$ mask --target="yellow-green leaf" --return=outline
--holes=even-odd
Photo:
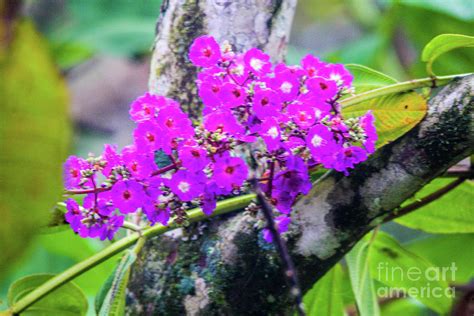
[[[432,39],[424,48],[422,54],[422,61],[427,62],[427,71],[429,75],[434,75],[432,68],[433,62],[441,55],[447,52],[457,48],[468,47],[474,47],[474,37],[470,36],[463,35],[457,34],[442,34]]]
[[[68,96],[64,80],[59,74],[50,57],[45,42],[35,30],[31,22],[24,20],[12,22],[11,40],[7,46],[1,48],[0,59],[0,207],[2,218],[0,222],[0,275],[6,272],[7,265],[11,264],[19,257],[33,235],[41,225],[47,223],[49,211],[61,195],[61,166],[65,156],[70,137],[70,132],[67,112]],[[0,28],[5,27],[0,23]]]
[[[365,114],[368,110],[372,111],[376,119],[375,124],[378,136],[377,147],[380,147],[388,143],[393,141],[406,133],[419,123],[425,115],[427,110],[427,101],[419,94],[415,92],[407,92],[387,95],[341,109],[345,117],[356,117]]]

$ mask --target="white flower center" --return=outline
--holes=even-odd
[[[264,63],[260,60],[256,58],[252,58],[250,62],[251,67],[258,71],[262,68],[263,64]]]
[[[281,86],[280,88],[283,93],[290,93],[293,86],[290,82],[284,82]]]
[[[190,184],[187,182],[182,181],[178,184],[178,188],[181,192],[185,193],[188,192],[190,188]]]
[[[232,73],[238,75],[243,75],[244,73],[244,66],[241,64],[238,65],[231,70]]]
[[[330,75],[330,79],[335,81],[337,82],[341,80],[341,78],[340,74],[335,73],[331,73]]]
[[[277,138],[279,133],[278,134],[278,129],[274,126],[270,128],[267,133],[272,139],[276,139]]]
[[[318,135],[314,135],[311,140],[312,145],[315,147],[319,147],[321,144],[323,139]]]
[[[316,109],[315,112],[315,116],[316,118],[320,118],[321,114],[321,111],[318,109]]]

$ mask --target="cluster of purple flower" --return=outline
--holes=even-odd
[[[220,47],[212,36],[203,36],[196,39],[190,49],[189,58],[194,65],[202,68],[197,80],[199,95],[204,105],[202,122],[194,126],[177,102],[161,96],[146,94],[133,102],[130,113],[137,126],[134,132],[134,144],[126,147],[119,153],[114,146],[106,145],[102,155],[86,159],[70,156],[65,165],[65,186],[70,194],[87,194],[81,207],[72,199],[67,200],[67,220],[75,232],[84,237],[111,238],[123,223],[126,214],[141,212],[152,225],[158,222],[166,226],[172,216],[179,223],[185,221],[186,210],[193,206],[201,206],[205,214],[212,214],[218,197],[238,194],[246,190],[250,175],[261,183],[263,190],[280,215],[276,219],[280,232],[287,230],[291,208],[298,195],[308,193],[311,187],[309,170],[318,166],[346,173],[375,150],[376,135],[373,115],[369,112],[358,118],[343,119],[338,100],[351,89],[352,75],[341,65],[324,63],[309,54],[302,61],[301,66],[271,65],[269,56],[254,47],[242,54],[234,53],[228,43]],[[251,173],[245,160],[236,153],[241,146],[253,146],[252,152],[259,167]],[[155,162],[155,154],[159,151],[169,156],[170,164],[159,168]],[[271,237],[266,230],[264,237],[269,241]]]

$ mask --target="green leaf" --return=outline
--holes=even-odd
[[[408,92],[394,94],[372,99],[371,100],[343,108],[342,112],[345,117],[357,117],[362,115],[371,110],[375,117],[375,124],[378,136],[377,147],[380,147],[388,143],[393,141],[403,135],[417,125],[425,116],[427,109],[427,102],[421,95],[415,92]]]
[[[427,259],[438,267],[449,267],[455,264],[456,270],[454,273],[448,273],[447,276],[448,282],[458,284],[462,284],[469,283],[474,274],[474,266],[472,263],[472,255],[474,252],[474,234],[452,234],[448,235],[433,235],[425,238],[412,241],[405,245],[406,249]]]
[[[96,310],[99,316],[120,316],[124,315],[126,290],[130,273],[130,267],[135,261],[137,257],[134,252],[129,250],[125,253],[116,269],[110,277],[106,281],[96,297]]]
[[[303,299],[307,315],[310,316],[340,316],[344,315],[344,307],[341,294],[342,280],[342,268],[340,264],[337,264],[329,271],[306,293]]]
[[[21,315],[36,316],[62,316],[69,315],[73,316],[86,315],[88,307],[87,299],[80,288],[70,281],[69,283],[63,285],[27,308]],[[12,284],[9,290],[7,298],[9,306],[13,306],[14,303],[54,276],[51,274],[34,274],[18,280]]]
[[[344,66],[350,71],[354,78],[353,85],[357,94],[396,83],[398,82],[395,79],[389,76],[365,66],[356,64],[348,64]]]
[[[433,310],[441,314],[447,313],[450,309],[452,302],[452,297],[448,297],[453,294],[443,274],[440,267],[436,267],[430,262],[400,245],[393,237],[383,232],[379,232],[370,250],[371,263],[370,268],[372,276],[379,281],[388,286],[377,290],[379,296],[384,296],[390,293],[392,289],[402,291],[421,302]]]
[[[441,55],[447,52],[457,48],[466,47],[474,47],[474,37],[456,34],[442,34],[432,39],[424,48],[422,54],[422,61],[426,62],[427,71],[429,75],[434,75],[432,68],[433,62]]]
[[[399,224],[415,229],[421,230],[431,233],[474,233],[474,209],[472,201],[474,201],[474,182],[470,180],[466,181],[442,197],[410,213],[395,220]],[[438,190],[453,181],[452,179],[440,178],[434,180],[417,193],[417,197],[426,196],[435,191]],[[401,206],[403,206],[411,203],[415,199],[410,199]]]
[[[69,145],[70,131],[68,116],[68,95],[65,82],[58,72],[49,55],[47,45],[28,20],[12,22],[12,40],[7,47],[0,48],[0,142],[0,206],[2,217],[0,224],[0,276],[6,271],[7,266],[15,262],[21,255],[33,236],[48,218],[48,210],[52,209],[62,193],[62,165]]]
[[[345,257],[349,272],[350,279],[356,302],[358,311],[360,316],[375,316],[380,315],[380,310],[378,304],[373,281],[370,274],[370,263],[371,259],[369,255],[369,250],[371,246],[371,242],[365,239],[361,239]]]

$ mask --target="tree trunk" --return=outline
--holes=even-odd
[[[299,201],[294,208],[288,244],[299,274],[303,290],[306,290],[340,259],[363,235],[378,224],[393,210],[427,183],[463,158],[474,153],[474,76],[451,82],[429,101],[429,113],[420,124],[395,142],[385,146],[345,177],[339,173],[330,173],[317,182],[310,193]],[[257,220],[245,211],[200,224],[187,231],[180,230],[173,235],[159,237],[148,240],[133,269],[127,296],[127,313],[133,315],[262,315],[289,314],[292,304],[284,280],[279,259],[273,246],[264,242],[256,226]],[[280,60],[284,54],[295,1],[240,0],[236,1],[170,1],[163,4],[151,69],[150,91],[175,98],[196,118],[199,114],[199,105],[194,84],[196,70],[187,60],[187,48],[196,36],[206,33],[214,35],[220,42],[227,39],[240,50],[254,46],[262,48],[271,54],[274,61]]]

